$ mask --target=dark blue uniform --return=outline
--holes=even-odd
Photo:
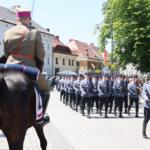
[[[144,138],[147,138],[146,132],[146,128],[149,120],[150,120],[150,76],[147,77],[149,81],[146,81],[146,83],[144,83],[143,87],[142,96],[145,102],[144,105],[144,114],[143,127],[142,134]]]
[[[136,114],[135,117],[138,117],[139,103],[139,92],[137,83],[134,81],[133,81],[129,83],[128,86],[128,94],[130,102],[129,105],[128,110],[128,114],[130,114],[130,110],[133,104],[134,101],[135,103]]]
[[[124,91],[125,93],[123,101],[125,110],[125,113],[127,113],[128,107],[128,80],[126,79],[124,79]]]
[[[98,83],[98,92],[100,104],[100,115],[102,115],[102,108],[104,104],[105,106],[105,117],[107,118],[108,104],[109,100],[110,90],[109,81],[104,79],[102,81],[101,79]]]
[[[75,94],[74,85],[74,81],[72,78],[69,82],[68,80],[68,85],[67,83],[68,89],[69,102],[71,109],[74,104],[75,106]]]
[[[62,102],[62,97],[64,100],[64,86],[65,82],[64,84],[64,78],[63,78],[61,79],[60,79],[58,84],[58,88],[60,92],[60,99]]]
[[[75,97],[76,102],[75,103],[76,107],[76,111],[78,111],[78,106],[80,105],[81,99],[81,95],[80,86],[81,80],[79,79],[77,79],[74,83]],[[80,107],[81,109],[81,106]]]
[[[87,103],[87,117],[90,118],[90,113],[91,99],[93,91],[93,85],[91,80],[83,79],[85,80],[82,80],[80,85],[81,95],[81,111],[84,116],[85,103]]]
[[[95,101],[96,107],[96,112],[98,113],[99,106],[99,102],[98,91],[98,78],[96,76],[92,79],[93,87],[93,92],[91,104],[91,110],[93,110],[94,103]]]
[[[64,81],[64,102],[67,106],[68,104],[68,96],[69,98],[68,93],[68,86],[69,78],[67,76],[66,79]]]
[[[118,106],[119,108],[119,117],[122,118],[123,103],[124,95],[125,95],[124,88],[124,81],[120,79],[116,79],[113,84],[113,93],[115,101],[114,112],[115,116],[116,114],[116,110]]]

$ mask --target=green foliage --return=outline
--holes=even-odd
[[[104,19],[105,17],[103,24],[101,25],[98,38],[101,49],[104,49],[106,44],[107,44],[108,39],[111,39],[113,35],[114,45],[114,51],[113,58],[117,60],[120,64],[121,65],[125,65],[129,63],[132,63],[138,67],[141,71],[145,72],[149,72],[150,70],[150,0],[108,0],[104,5],[103,9]]]

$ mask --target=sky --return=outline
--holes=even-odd
[[[69,39],[74,39],[89,43],[94,43],[97,47],[97,34],[94,34],[94,29],[95,25],[101,23],[103,20],[102,9],[103,3],[107,0],[88,0],[90,1],[84,0],[0,0],[0,5],[5,7],[10,8],[15,5],[21,5],[22,8],[25,9],[33,10],[32,19],[45,28],[49,28],[51,33],[60,37],[60,40],[66,44],[69,42]],[[33,5],[32,5],[34,1],[34,7],[32,7]]]

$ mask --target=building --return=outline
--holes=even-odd
[[[97,70],[101,70],[103,59],[101,55],[99,54],[98,53],[98,48],[92,44],[87,44],[87,43],[72,39],[70,39],[68,45],[69,48],[71,49],[72,53],[78,55],[77,60],[77,68],[78,72],[84,72],[82,71],[92,70],[96,71]]]
[[[39,30],[41,34],[42,38],[42,40],[45,50],[45,62],[43,70],[44,72],[48,72],[46,73],[51,76],[53,73],[53,67],[52,63],[53,57],[52,59],[53,54],[52,49],[52,36],[48,31],[48,29],[45,29],[38,24],[36,22],[32,21],[32,26],[33,26]],[[0,56],[4,54],[3,38],[4,32],[10,28],[16,25],[16,16],[15,11],[18,6],[13,7],[13,9],[11,10],[7,8],[0,6],[0,36],[1,34],[0,39]]]
[[[54,74],[57,74],[57,72],[67,70],[74,71],[72,72],[77,72],[77,63],[76,61],[77,55],[72,53],[72,52],[69,47],[65,45],[60,41],[58,36],[53,36],[52,39],[53,55],[54,55],[53,58],[54,58],[53,61],[54,71],[53,69]]]

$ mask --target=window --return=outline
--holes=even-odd
[[[79,62],[76,62],[76,66],[79,67]]]
[[[50,44],[47,44],[47,49],[50,50]]]
[[[45,43],[43,42],[42,42],[44,50],[45,48]]]
[[[49,61],[49,56],[48,58],[48,62],[46,63],[50,64]]]
[[[56,64],[58,64],[58,58],[56,58]]]
[[[69,65],[71,65],[71,60],[69,58]]]
[[[74,66],[74,60],[72,60],[72,66]]]
[[[63,65],[65,65],[65,59],[63,59]]]

